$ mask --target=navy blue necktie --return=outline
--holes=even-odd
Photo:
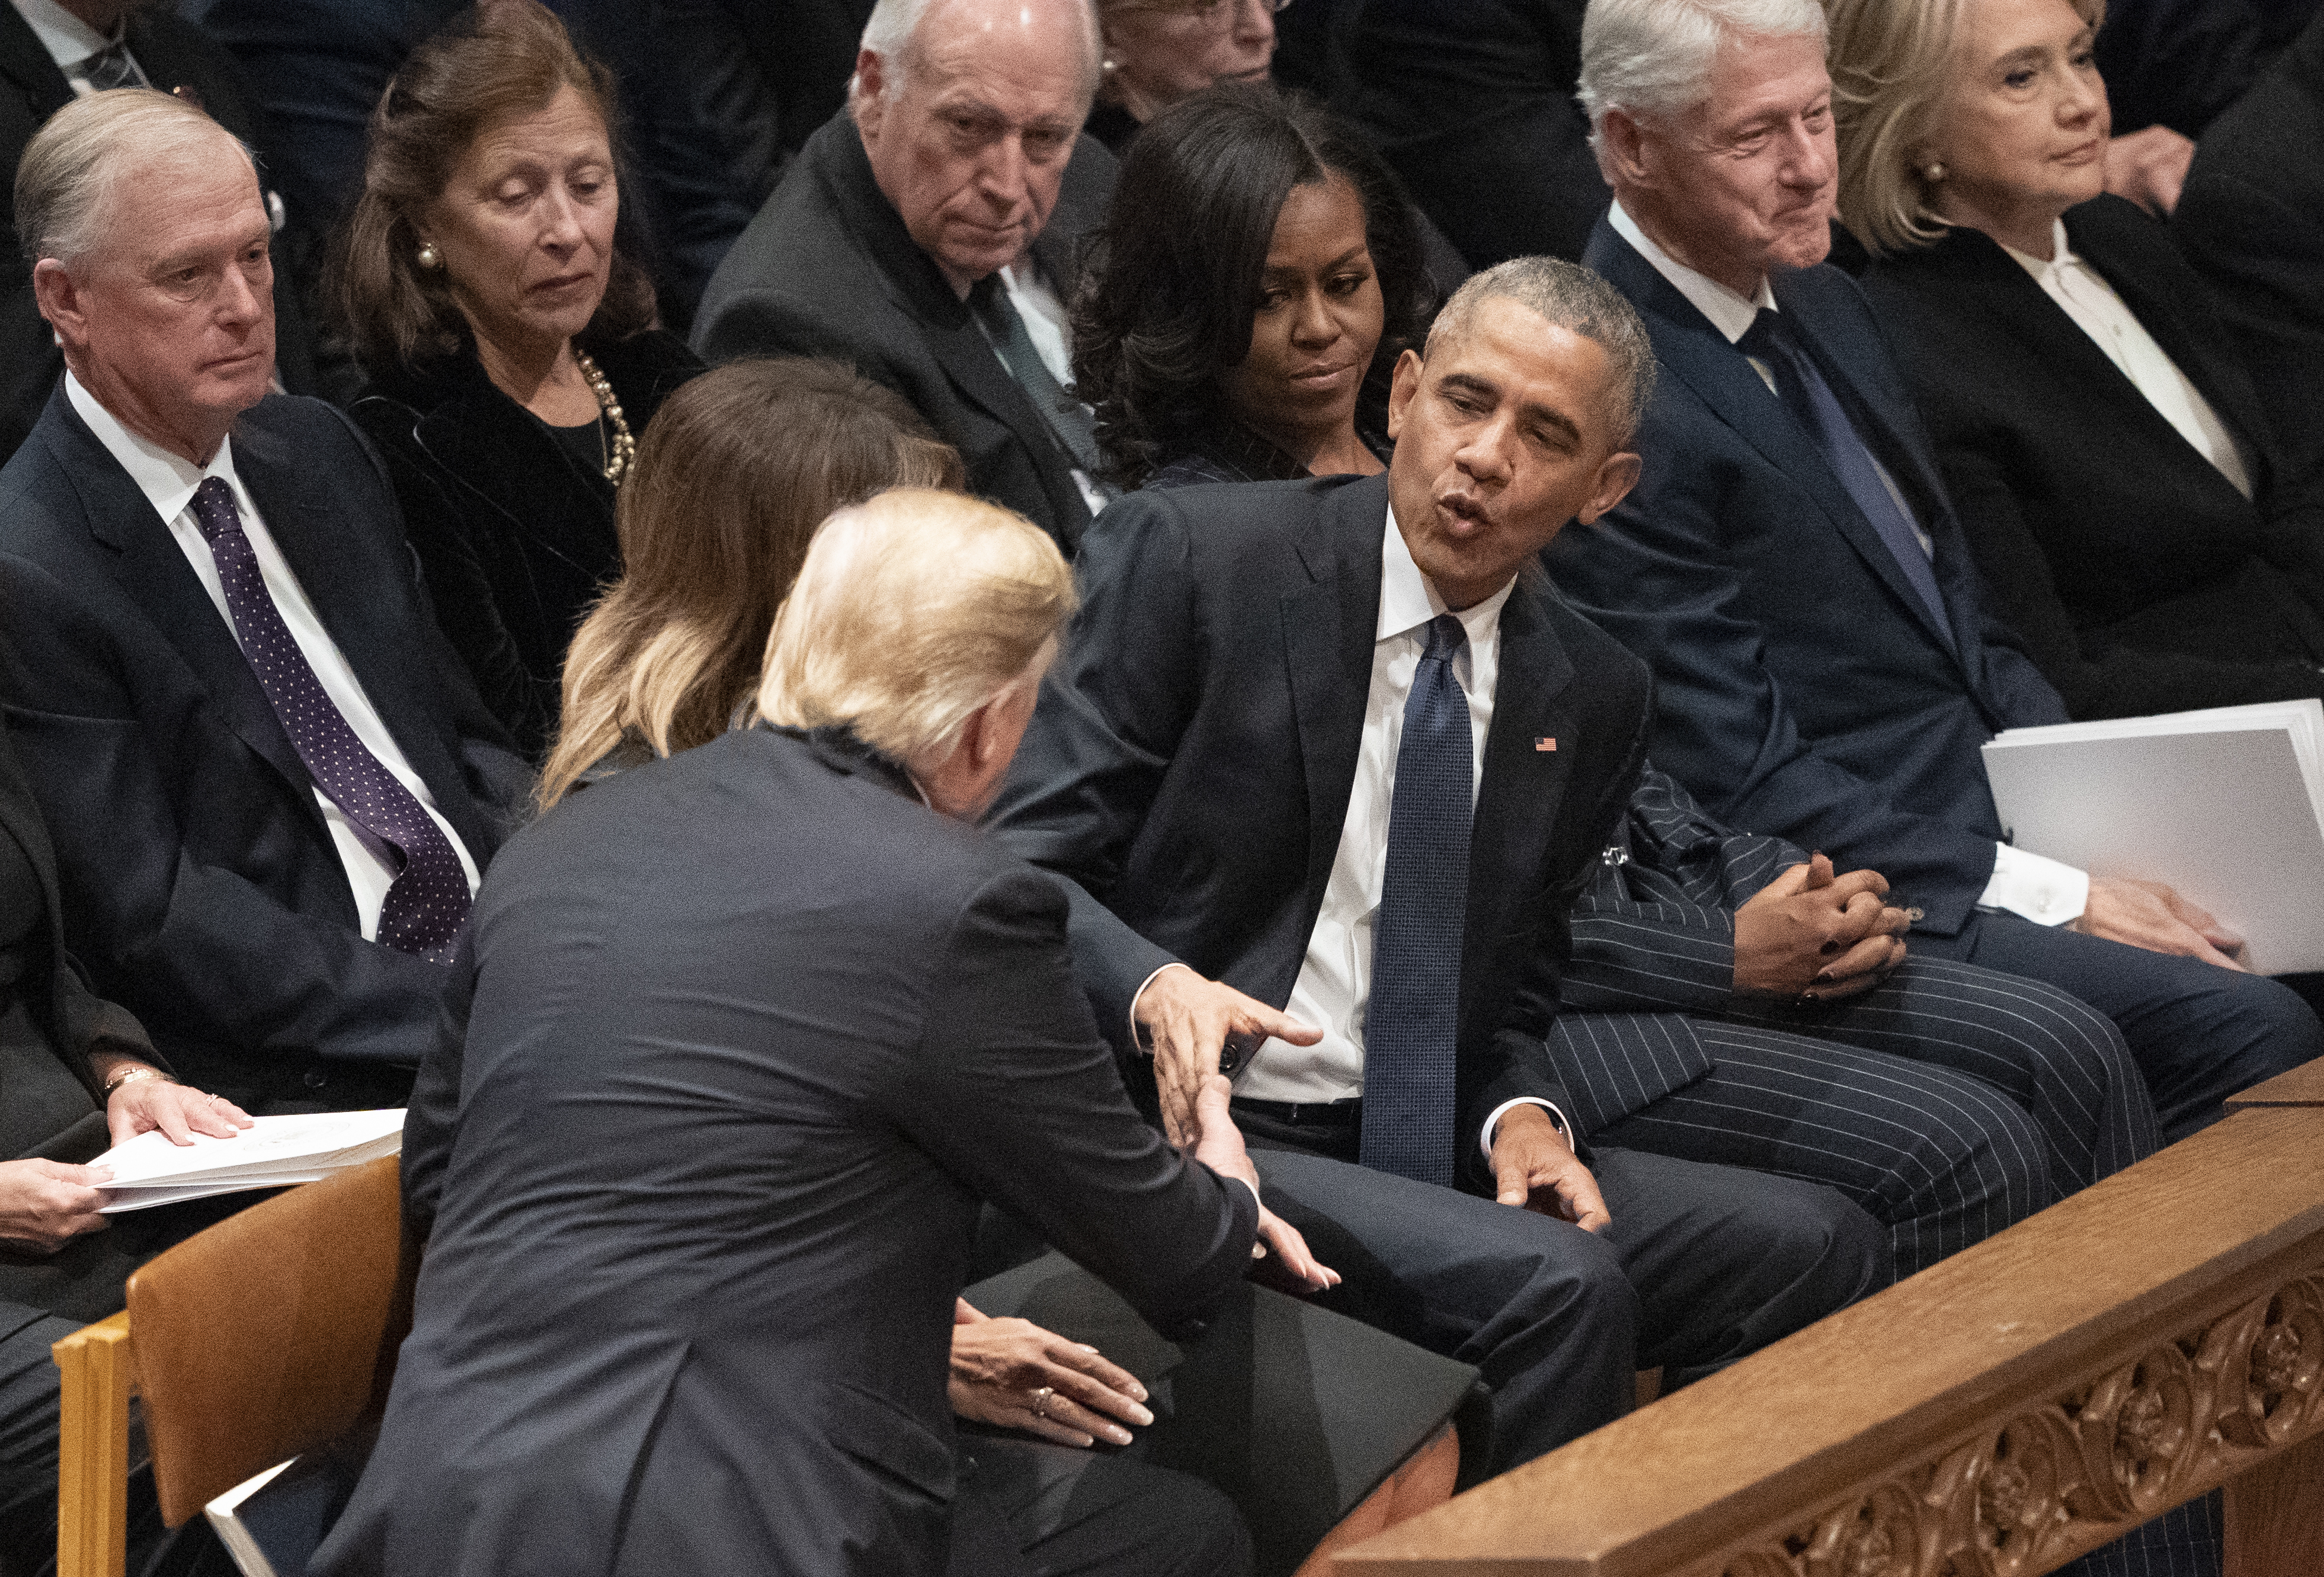
[[[1738,344],[1740,350],[1765,362],[1774,375],[1778,395],[1808,436],[1815,441],[1849,496],[1875,529],[1950,646],[1950,622],[1928,552],[1923,547],[1913,521],[1878,473],[1869,452],[1812,360],[1800,349],[1781,313],[1763,307]]]
[[[210,548],[242,650],[313,783],[346,816],[368,846],[384,852],[398,872],[384,897],[375,937],[380,944],[441,964],[452,963],[454,941],[471,908],[471,895],[457,852],[416,797],[365,747],[327,692],[286,625],[266,586],[228,484],[218,477],[202,481],[191,500],[192,513]]]
[[[1364,1081],[1360,1158],[1363,1166],[1448,1186],[1454,1182],[1455,1043],[1474,788],[1473,738],[1467,698],[1453,669],[1467,641],[1460,619],[1447,613],[1433,619],[1406,702],[1397,755],[1381,899],[1375,922],[1370,995],[1364,1025]]]

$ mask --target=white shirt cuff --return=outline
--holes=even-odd
[[[1564,1114],[1554,1103],[1537,1097],[1517,1097],[1504,1102],[1491,1112],[1483,1127],[1480,1142],[1487,1160],[1490,1160],[1493,1140],[1499,1121],[1513,1107],[1522,1104],[1538,1105],[1547,1111],[1570,1146],[1573,1143],[1573,1130]]]
[[[1137,1015],[1137,1005],[1144,991],[1160,973],[1173,968],[1188,969],[1192,967],[1173,960],[1148,974],[1133,993],[1129,1008],[1129,1023],[1130,1043],[1135,1049],[1150,1054],[1151,1050],[1140,1030]]]
[[[1997,844],[1997,858],[1991,877],[1978,902],[1979,908],[2005,909],[2042,926],[2059,926],[2079,918],[2086,910],[2089,882],[2088,872],[2007,844]]]

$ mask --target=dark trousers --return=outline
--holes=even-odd
[[[2186,957],[2159,954],[2056,927],[2042,927],[2007,913],[1980,913],[1956,937],[1910,936],[1913,951],[2048,982],[2104,1013],[2117,1025],[2148,1084],[2163,1143],[2183,1139],[2223,1117],[2225,1098],[2324,1054],[2324,1025],[2297,993],[2275,981],[2230,971]]]
[[[1830,1189],[1785,1178],[1602,1147],[1591,1161],[1613,1224],[1600,1236],[1535,1212],[1354,1165],[1359,1135],[1351,1107],[1335,1122],[1285,1123],[1238,1102],[1237,1121],[1253,1148],[1268,1206],[1301,1231],[1318,1258],[1345,1277],[1321,1305],[1478,1367],[1491,1393],[1489,1442],[1462,1437],[1462,1485],[1508,1471],[1622,1415],[1631,1406],[1637,1369],[1663,1367],[1668,1385],[1682,1384],[1752,1352],[1888,1283],[1887,1236],[1865,1213]]]
[[[1711,1074],[1590,1136],[1618,1147],[1767,1171],[1837,1188],[1888,1226],[1899,1278],[2013,1225],[2061,1196],[2144,1157],[2156,1148],[2156,1122],[2144,1080],[2112,1020],[2050,984],[1945,960],[1914,956],[1874,991],[1837,1004],[1738,1001],[1721,1019],[1695,1019],[1687,1026],[1716,1059]],[[1586,1039],[1591,1014],[1561,1018],[1559,1045]]]
[[[945,1577],[1243,1577],[1252,1570],[1251,1541],[1236,1508],[1222,1492],[1193,1476],[1110,1452],[1057,1445],[1024,1436],[964,1425],[960,1437],[964,1465]]]

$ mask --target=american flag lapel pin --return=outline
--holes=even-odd
[[[1557,740],[1553,736],[1543,736],[1536,739],[1534,743],[1535,751],[1542,752],[1554,752],[1557,748]]]

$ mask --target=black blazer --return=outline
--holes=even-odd
[[[155,87],[163,91],[186,88],[216,120],[261,154],[261,181],[270,181],[273,140],[237,64],[204,31],[161,6],[133,8],[125,38],[131,51]],[[64,365],[34,298],[31,272],[14,226],[12,203],[0,227],[0,463],[14,452],[37,422]],[[74,98],[70,85],[22,14],[12,5],[0,6],[0,170],[12,179],[26,146],[43,122]],[[295,228],[274,244],[277,376],[294,392],[310,392],[314,384],[313,347],[297,283],[316,232]]]
[[[2000,831],[1978,749],[2001,728],[2066,721],[2065,707],[2007,631],[1989,616],[1930,444],[1858,287],[1830,266],[1796,271],[1773,281],[1780,308],[1936,543],[1934,567],[1950,620],[1941,629],[1814,445],[1734,346],[1609,224],[1600,223],[1584,260],[1639,308],[1663,372],[1636,443],[1646,465],[1639,486],[1598,526],[1566,530],[1545,555],[1553,580],[1586,613],[1653,666],[1657,686],[1652,757],[1726,823],[1826,851],[1841,868],[1877,868],[1926,912],[1925,929],[1949,936],[1963,927],[1990,874]]]
[[[2218,311],[2252,374],[2279,451],[2278,485],[2312,502],[2324,494],[2324,17],[2318,18],[2239,104],[2218,117],[2200,143],[2172,228],[2188,260],[2211,286]]]
[[[1356,770],[1374,646],[1388,495],[1386,475],[1140,492],[1111,504],[1088,539],[1079,569],[1084,604],[992,815],[1004,842],[1071,883],[1076,968],[1105,1031],[1135,1068],[1126,1022],[1131,997],[1152,971],[1175,960],[1279,1008],[1289,1000],[1324,895]],[[1543,1052],[1568,942],[1567,915],[1636,779],[1650,702],[1643,668],[1529,577],[1504,604],[1494,713],[1473,825],[1459,1008],[1457,1176],[1480,1192],[1491,1190],[1477,1137],[1489,1112],[1513,1095],[1537,1095],[1572,1110]]]
[[[1026,514],[1071,552],[1091,519],[1065,453],[1001,364],[969,311],[877,186],[855,125],[844,109],[814,135],[711,281],[695,325],[694,345],[713,362],[746,355],[786,352],[831,356],[900,392],[964,457],[970,490]],[[1065,300],[1070,300],[1078,272],[1078,242],[1101,220],[1116,170],[1113,159],[1098,143],[1080,137],[1049,222],[1031,250]]]
[[[32,438],[0,474],[0,700],[55,844],[66,929],[98,990],[140,1014],[184,1075],[249,1106],[282,1099],[370,1103],[381,1089],[329,1086],[341,1062],[415,1065],[432,1036],[446,970],[360,937],[354,899],[308,775],[227,626],[152,506],[80,420],[60,386]],[[276,541],[413,768],[481,868],[498,846],[530,779],[435,626],[384,469],[345,416],[318,401],[270,398],[243,415],[233,435],[236,468]]]
[[[528,757],[540,760],[560,715],[563,658],[576,627],[622,566],[614,523],[614,489],[596,469],[583,467],[529,412],[493,384],[469,347],[416,379],[388,379],[350,410],[385,458],[438,620],[487,706]],[[592,353],[614,391],[631,433],[640,437],[669,392],[702,368],[682,340],[660,330],[649,330]]]
[[[955,1468],[946,1383],[953,1300],[964,1286],[978,1200],[990,1199],[1113,1286],[1157,1328],[1179,1332],[1234,1287],[1249,1266],[1258,1213],[1250,1192],[1182,1158],[1136,1115],[1072,981],[1063,893],[983,835],[927,810],[902,775],[839,740],[752,729],[622,774],[568,801],[511,844],[484,889],[438,1045],[416,1090],[404,1154],[408,1218],[429,1235],[412,1333],[404,1344],[381,1434],[355,1497],[311,1569],[319,1573],[772,1572],[878,1577],[943,1572]]]
[[[1936,442],[1945,483],[1997,610],[2021,634],[2076,718],[2126,716],[2324,694],[2324,502],[2303,503],[2280,484],[2273,447],[2250,375],[2165,227],[2127,200],[2101,196],[2066,215],[2069,244],[2105,278],[2246,447],[2255,493],[2248,501],[2186,441],[2091,339],[1995,241],[1978,230],[1954,226],[1935,245],[1877,261],[1862,281]]]

